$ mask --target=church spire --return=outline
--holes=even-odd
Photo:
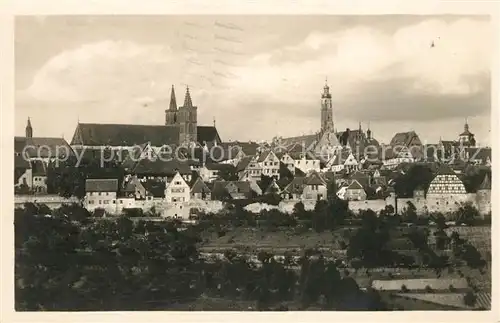
[[[331,93],[330,95],[329,89],[330,89],[328,85],[327,78],[325,78],[325,84],[323,89],[322,98],[331,98]]]
[[[371,140],[371,136],[372,132],[370,129],[370,123],[368,120],[367,133],[366,131],[367,135],[367,139],[370,140]]]
[[[187,85],[186,89],[186,93],[185,96],[184,103],[183,107],[186,108],[191,108],[193,107],[192,102],[191,96],[190,95],[189,88]]]
[[[468,118],[466,116],[465,121],[464,128],[464,132],[469,132]]]
[[[28,116],[27,125],[25,131],[26,137],[28,138],[32,138],[33,134],[33,130],[30,119]]]
[[[177,106],[175,94],[174,85],[172,85],[171,92],[169,108],[169,110],[177,110]]]

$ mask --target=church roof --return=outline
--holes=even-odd
[[[488,174],[485,174],[485,176],[478,190],[491,190],[491,182],[489,178]]]
[[[99,146],[129,146],[140,145],[146,142],[150,142],[152,146],[158,146],[178,144],[179,140],[179,128],[176,126],[154,125],[117,124],[105,124],[79,123],[71,142],[72,145]]]
[[[216,128],[217,127],[211,126],[197,126],[197,141],[202,144],[205,142],[208,144],[212,143],[215,141],[218,143],[222,142],[221,141],[220,137]]]
[[[60,157],[64,157],[67,153],[73,156],[74,152],[64,138],[50,137],[14,137],[14,148],[16,153],[22,153],[26,146],[27,147],[25,151],[27,155],[27,157],[32,158],[38,157],[41,158]]]
[[[20,155],[15,155],[14,158],[14,164],[15,168],[23,169],[27,169],[31,168],[31,166],[30,162]]]
[[[100,146],[131,146],[140,145],[149,142],[153,146],[159,147],[165,145],[177,145],[179,142],[179,127],[174,125],[170,126],[162,125],[146,125],[124,124],[107,124],[79,123],[72,138],[71,145]],[[212,126],[197,126],[197,140],[201,143],[205,142],[210,143],[214,141],[221,142],[216,128]]]

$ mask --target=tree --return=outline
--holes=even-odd
[[[473,292],[469,291],[464,295],[463,301],[465,305],[471,307],[475,305],[476,303],[477,298]]]
[[[407,204],[406,208],[404,210],[403,215],[406,221],[407,221],[411,223],[415,223],[417,219],[417,214],[415,205],[410,201],[409,201],[405,204]]]
[[[478,210],[471,202],[467,202],[461,204],[457,211],[455,211],[455,216],[457,220],[457,222],[463,223],[468,225],[472,225],[476,219],[480,218],[480,215]]]
[[[415,189],[419,187],[427,187],[434,177],[434,174],[430,166],[423,164],[416,164],[414,165],[410,165],[407,171],[403,174],[398,177],[395,182],[395,189],[397,196],[402,197],[412,197]]]

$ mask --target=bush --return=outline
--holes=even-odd
[[[475,305],[476,303],[477,298],[476,298],[475,294],[470,291],[468,291],[464,296],[463,300],[464,304],[471,307]]]
[[[409,291],[406,285],[404,283],[401,287],[401,291],[404,293],[407,293]]]

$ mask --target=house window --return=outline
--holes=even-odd
[[[111,202],[114,204],[116,204],[116,201],[114,200]]]
[[[95,202],[93,200],[89,200],[88,203],[88,204],[92,204]]]
[[[92,196],[93,194],[93,192],[89,192],[89,196]]]
[[[102,204],[102,200],[100,200],[99,199],[98,204]]]
[[[98,195],[101,196],[101,192],[99,192]]]
[[[104,200],[104,204],[109,204],[109,200]]]
[[[123,200],[120,200],[119,203],[122,204],[123,204]]]

